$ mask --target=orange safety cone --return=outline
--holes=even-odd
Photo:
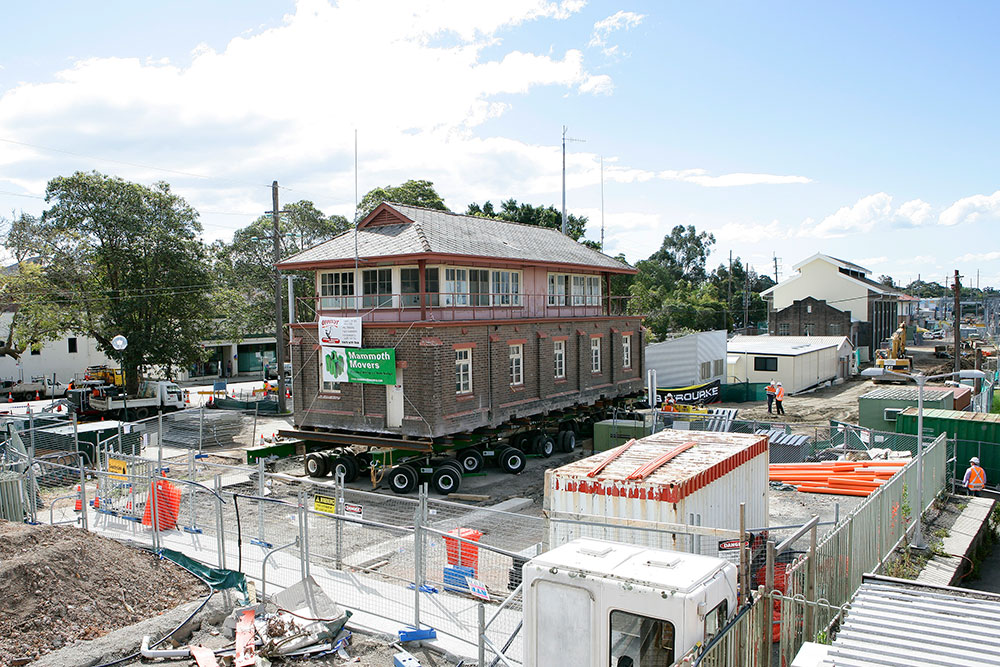
[[[262,447],[265,443],[263,434],[261,434],[260,439],[260,444]]]
[[[36,389],[35,397],[34,401],[35,399],[36,401],[40,400],[39,392]]]
[[[13,402],[12,393],[9,393],[8,396],[8,403],[9,403]]]
[[[100,507],[100,501],[99,497],[95,497],[93,501],[92,505],[94,509],[99,509]]]
[[[74,510],[78,512],[82,511],[82,502],[81,485],[77,484],[76,487],[76,491],[77,495],[75,503]]]
[[[56,411],[58,412],[62,412],[62,405],[61,403],[57,405]]]
[[[291,398],[291,391],[290,389],[286,389],[286,398]]]
[[[184,395],[186,405],[191,403],[190,398],[190,394],[189,390],[185,390]]]

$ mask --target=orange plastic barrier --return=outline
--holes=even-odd
[[[156,506],[157,530],[171,530],[176,528],[180,508],[181,492],[177,487],[168,481],[160,479],[156,481],[151,488],[149,499],[145,507],[142,524],[148,527],[152,526],[152,509],[154,502]]]

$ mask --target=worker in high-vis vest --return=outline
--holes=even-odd
[[[979,457],[972,457],[970,461],[970,466],[966,471],[963,481],[963,485],[969,495],[978,497],[986,482],[986,477],[984,469],[980,465]]]
[[[781,382],[777,382],[775,396],[776,414],[783,415],[785,414],[783,407],[783,403],[785,396],[785,391],[783,387]]]
[[[772,414],[774,399],[775,401],[776,389],[775,381],[771,380],[767,386],[765,390],[767,402],[767,410],[768,414]]]

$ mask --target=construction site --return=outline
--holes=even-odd
[[[848,664],[873,629],[865,610],[899,598],[898,613],[956,605],[968,611],[967,632],[995,638],[1000,591],[955,588],[976,583],[1000,532],[993,489],[1000,474],[1000,421],[993,415],[998,311],[985,311],[974,333],[951,348],[929,344],[945,325],[919,326],[878,301],[879,321],[819,343],[761,335],[724,358],[691,364],[695,371],[742,367],[745,376],[727,381],[740,401],[721,402],[722,387],[664,387],[646,365],[648,331],[610,286],[635,269],[550,229],[383,202],[351,231],[284,259],[278,269],[315,272],[317,318],[288,326],[290,369],[275,381],[187,386],[168,381],[144,381],[134,395],[98,380],[65,397],[13,405],[0,418],[0,587],[10,610],[0,622],[0,664],[53,666],[343,664],[419,666],[700,665],[811,667]],[[886,664],[918,664],[905,623],[883,642]],[[818,255],[817,262],[864,286],[854,264]],[[968,657],[973,649],[942,637],[938,649]],[[772,372],[794,387],[757,381]],[[357,268],[356,252],[383,268]]]

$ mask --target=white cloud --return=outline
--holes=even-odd
[[[1000,259],[1000,251],[989,251],[991,252],[979,253],[967,253],[956,258],[955,262],[968,262],[991,261]]]
[[[901,204],[896,211],[894,216],[897,221],[914,226],[920,226],[930,221],[933,214],[932,205],[919,199],[915,199]]]
[[[667,170],[659,172],[658,176],[663,179],[691,183],[706,187],[727,187],[768,184],[799,184],[813,182],[809,178],[801,176],[754,173],[735,173],[712,176],[704,169],[687,169],[685,170]]]
[[[966,222],[973,222],[983,216],[992,217],[1000,216],[1000,190],[990,195],[984,195],[980,194],[967,197],[958,200],[942,212],[939,218],[939,224],[946,226],[953,226]]]
[[[628,30],[641,24],[645,16],[637,13],[621,10],[595,23],[593,33],[588,46],[601,48],[603,53],[609,56],[618,54],[619,49],[617,45],[608,45],[607,40],[611,33],[621,30]]]
[[[890,221],[892,209],[892,196],[882,192],[861,198],[853,205],[843,207],[817,224],[812,224],[810,220],[803,224],[798,232],[798,236],[811,236],[821,238],[836,238],[855,233],[864,233],[870,231],[876,223]]]

